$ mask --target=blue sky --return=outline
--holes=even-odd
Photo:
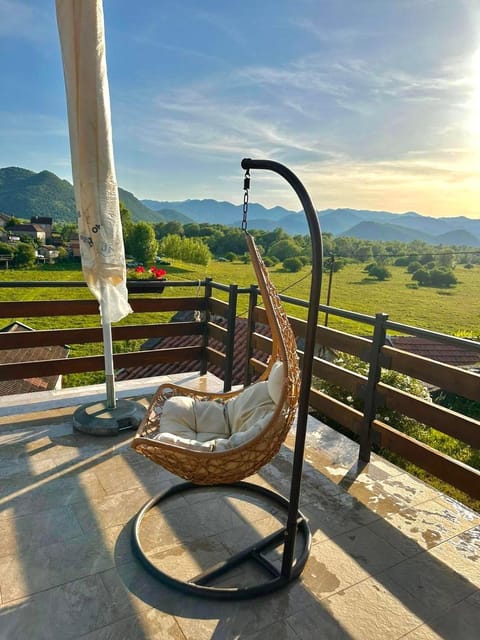
[[[479,217],[480,209],[480,0],[229,0],[104,0],[105,20],[116,170],[119,184],[141,198],[173,200],[209,197],[241,202],[241,157],[270,157],[289,166],[305,183],[317,208],[348,207],[400,212],[414,210],[426,215]],[[0,0],[0,166],[20,166],[36,171],[47,169],[71,181],[65,97],[54,0]],[[297,211],[299,204],[287,185],[271,174],[258,174],[252,180],[252,199],[270,207],[279,204]]]

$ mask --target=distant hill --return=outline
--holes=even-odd
[[[185,201],[166,201],[142,200],[143,203],[152,209],[159,211],[166,209],[172,209],[186,215],[196,222],[218,222],[229,225],[241,223],[243,205],[235,205],[229,202],[210,199],[190,199]],[[268,209],[259,204],[251,203],[249,206],[249,219],[253,220],[258,218],[266,221],[277,222],[276,227],[280,226],[279,221],[286,216],[292,214],[292,212],[279,206]],[[254,227],[253,222],[248,226]]]
[[[0,211],[16,217],[28,219],[32,216],[51,216],[58,221],[62,220],[75,221],[75,203],[72,185],[67,181],[59,178],[54,174],[48,171],[43,171],[39,173],[16,167],[0,168]]]
[[[358,210],[346,208],[339,209],[326,209],[318,212],[322,231],[334,235],[350,236],[372,241],[379,240],[410,242],[414,240],[421,240],[433,245],[444,244],[475,247],[480,246],[480,221],[464,217],[435,218],[424,216],[412,211],[399,214],[386,211]],[[220,221],[224,224],[239,225],[242,218],[242,205],[235,205],[229,202],[220,202],[212,199],[198,200],[191,199],[183,201],[166,201],[142,200],[153,209],[172,208],[187,215],[196,221],[214,223]],[[290,211],[280,207],[268,209],[259,204],[250,203],[248,215],[248,225],[250,229],[273,230],[279,226],[291,235],[308,233],[308,227],[304,213]]]
[[[0,168],[0,211],[16,217],[28,219],[32,216],[51,216],[55,222],[76,222],[76,210],[73,186],[66,180],[61,179],[53,173],[46,171],[36,173],[26,169],[15,167]],[[175,212],[169,211],[167,215],[151,210],[130,192],[119,187],[119,198],[130,211],[134,221],[144,220],[151,222],[168,221],[174,219],[178,219],[182,222],[190,221],[182,214],[178,213],[178,218],[175,218]]]
[[[162,218],[166,222],[173,221],[177,221],[183,224],[187,224],[195,222],[193,219],[184,214],[172,209],[162,209],[157,212]]]
[[[131,193],[121,188],[118,189],[119,195],[119,199],[132,214],[132,219],[136,222],[143,220],[149,222],[158,222],[163,220],[158,214],[147,207]]]
[[[435,244],[435,239],[430,235],[409,229],[400,225],[367,221],[363,221],[338,235],[354,237],[366,240],[379,241],[398,241],[408,243],[417,240],[423,241],[431,244]]]
[[[409,242],[413,240],[421,240],[434,245],[450,245],[480,247],[480,219],[471,219],[463,216],[443,218],[426,217],[412,211],[401,213],[340,208],[318,211],[322,231],[336,235],[351,236],[367,240],[383,240]],[[52,216],[55,222],[76,222],[74,195],[72,184],[48,171],[36,172],[16,167],[0,168],[0,211],[21,218],[28,219],[32,216]],[[179,201],[138,200],[133,193],[119,188],[119,198],[131,212],[134,221],[163,222],[177,220],[184,224],[195,222],[217,223],[240,226],[242,218],[243,205],[211,199],[191,199]],[[291,235],[308,233],[307,223],[303,213],[288,210],[280,206],[267,208],[257,203],[249,203],[248,228],[270,230],[280,227]]]

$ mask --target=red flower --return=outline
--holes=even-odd
[[[143,273],[145,272],[145,268],[142,266],[138,266],[135,268],[135,272],[138,273]]]
[[[167,273],[165,270],[157,268],[154,266],[153,265],[150,269],[150,271],[156,279],[162,279]]]

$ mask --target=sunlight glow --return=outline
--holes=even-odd
[[[471,66],[472,73],[471,77],[472,83],[472,90],[471,113],[469,127],[471,133],[475,136],[475,140],[472,141],[475,146],[480,147],[480,48],[473,54]]]

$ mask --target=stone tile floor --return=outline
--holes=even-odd
[[[480,635],[480,515],[445,497],[377,456],[363,469],[357,465],[358,446],[311,418],[309,424],[301,504],[313,534],[312,551],[302,576],[283,590],[251,601],[230,602],[195,599],[156,582],[138,563],[130,549],[130,532],[135,513],[151,497],[179,480],[129,448],[132,431],[101,439],[72,431],[70,407],[47,409],[38,405],[34,414],[19,406],[17,415],[11,408],[0,422],[0,640],[55,640],[75,638],[86,640],[206,639],[285,640],[391,640],[478,639]],[[167,502],[145,519],[141,542],[163,570],[178,575],[193,575],[278,525],[279,510],[264,511],[253,498],[245,500],[227,490],[200,489]],[[277,457],[251,480],[288,495],[293,440],[291,435]],[[241,582],[252,578],[239,571],[232,577]]]

